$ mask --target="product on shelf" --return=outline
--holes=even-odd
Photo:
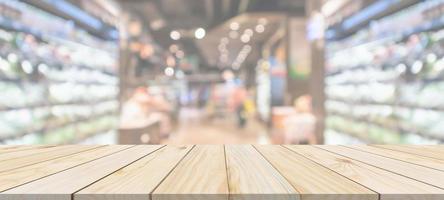
[[[437,15],[434,8],[444,6],[444,0],[420,2],[406,9],[373,22],[368,26],[348,38],[343,40],[330,42],[327,46],[327,62],[326,93],[327,97],[326,108],[328,113],[327,124],[327,132],[343,133],[370,143],[437,143],[444,142],[444,126],[440,125],[444,117],[444,63],[444,19],[442,13]]]
[[[117,44],[112,41],[102,40],[75,26],[71,21],[55,16],[21,1],[0,0],[1,13],[0,18],[0,91],[0,144],[73,143],[85,140],[89,137],[115,129],[118,105],[117,100],[118,91],[117,64]]]

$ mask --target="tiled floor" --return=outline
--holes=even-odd
[[[164,141],[165,144],[269,144],[270,142],[266,127],[253,119],[248,120],[247,126],[243,129],[237,128],[236,119],[234,115],[225,116],[225,118],[209,119],[204,112],[196,109],[188,109],[182,109],[179,119],[179,124],[175,131],[171,134],[170,138]]]

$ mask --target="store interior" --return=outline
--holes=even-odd
[[[0,0],[0,145],[48,144],[439,144],[444,142],[444,48],[444,0],[167,0]]]

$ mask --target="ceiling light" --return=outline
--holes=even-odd
[[[26,60],[22,62],[21,65],[22,68],[25,73],[30,74],[33,72],[33,68],[32,64],[28,61],[26,61]]]
[[[415,61],[413,65],[411,70],[413,74],[417,74],[418,73],[422,70],[423,66],[423,63],[420,61]]]
[[[253,35],[253,31],[250,29],[246,29],[244,32],[244,34],[251,36]]]
[[[244,43],[248,43],[250,40],[250,36],[245,34],[244,33],[241,37],[241,41]]]
[[[150,27],[154,30],[156,31],[159,30],[165,26],[165,22],[161,19],[155,19],[157,20],[153,20],[150,24]]]
[[[396,70],[400,73],[401,73],[405,72],[406,68],[406,65],[402,63],[400,65],[399,63],[396,67]]]
[[[427,58],[427,62],[432,63],[436,61],[437,59],[437,58],[436,54],[430,53],[429,55],[428,53],[426,60]]]
[[[49,68],[46,64],[42,63],[37,66],[38,70],[42,73],[46,73],[47,72]]]
[[[139,36],[141,34],[142,30],[142,26],[140,22],[136,21],[131,21],[129,24],[128,32],[129,32],[131,36]]]
[[[255,27],[255,31],[258,33],[263,33],[265,30],[265,26],[261,24],[259,24]]]
[[[174,68],[170,67],[166,67],[168,68],[165,68],[164,72],[166,76],[173,76],[174,74]]]
[[[173,53],[177,52],[179,49],[178,45],[174,44],[173,44],[169,46],[169,51]]]
[[[235,22],[232,22],[230,25],[230,29],[233,30],[238,30],[240,26],[239,23]]]
[[[238,36],[239,35],[237,31],[230,31],[229,33],[229,37],[233,39],[236,39]]]
[[[175,31],[171,31],[170,34],[171,39],[175,40],[179,40],[181,37],[181,35],[178,31],[174,30]]]
[[[168,56],[166,60],[167,65],[170,67],[172,67],[176,65],[176,62],[174,57],[170,56]]]
[[[197,39],[201,39],[205,37],[206,33],[205,29],[201,28],[197,28],[199,29],[196,29],[195,34],[195,38]]]
[[[184,52],[180,50],[176,52],[176,57],[181,59],[182,58],[184,57]]]
[[[140,54],[141,58],[144,58],[145,59],[152,56],[154,53],[154,49],[152,45],[148,44],[144,45],[143,45],[140,50]]]
[[[18,56],[16,54],[12,53],[10,53],[9,55],[8,53],[7,60],[11,63],[16,63],[18,60]]]

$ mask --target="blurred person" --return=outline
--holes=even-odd
[[[296,112],[295,114],[288,117],[284,120],[284,144],[316,144],[316,139],[314,131],[315,129],[316,118],[312,113],[312,105],[311,96],[307,95],[303,95],[298,98],[294,101],[294,108]]]
[[[150,99],[148,103],[148,110],[151,116],[158,118],[160,122],[160,132],[161,136],[165,138],[168,137],[172,129],[172,119],[171,114],[173,110],[173,106],[167,99],[162,91],[159,92],[161,93],[155,94],[150,94]],[[150,88],[147,88],[148,94]]]
[[[132,125],[137,126],[139,125],[138,122],[143,122],[147,119],[152,117],[158,119],[160,124],[160,134],[164,137],[168,136],[172,128],[171,125],[171,119],[170,114],[172,111],[172,106],[166,99],[162,94],[155,95],[149,94],[149,88],[139,87],[134,92],[127,102],[124,103],[122,111],[121,120],[121,124],[127,127]]]
[[[232,101],[232,105],[235,110],[235,111],[237,118],[237,122],[238,128],[242,129],[243,128],[246,126],[247,122],[247,114],[246,110],[245,103],[247,100],[247,93],[246,89],[242,86],[239,86],[234,89],[233,94]]]
[[[150,97],[145,87],[138,87],[131,96],[124,104],[122,110],[121,119],[121,123],[126,123],[124,124],[130,123],[134,121],[134,119],[142,119],[148,117],[149,111],[149,107]]]

